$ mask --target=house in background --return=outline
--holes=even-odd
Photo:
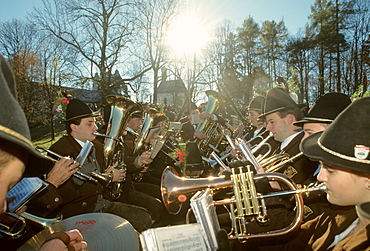
[[[165,67],[163,67],[162,70],[162,80],[159,85],[157,91],[157,98],[158,102],[164,104],[168,106],[174,105],[176,107],[182,106],[184,103],[184,101],[187,91],[183,81],[181,79],[173,80],[167,80],[167,71]]]

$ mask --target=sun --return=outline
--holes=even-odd
[[[209,31],[206,26],[198,16],[194,14],[188,13],[180,18],[172,24],[167,35],[167,44],[173,49],[176,54],[180,56],[184,54],[187,55],[198,53],[207,43],[210,39]]]

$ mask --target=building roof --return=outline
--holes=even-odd
[[[97,103],[101,101],[101,97],[98,91],[95,90],[79,89],[67,87],[61,87],[62,89],[67,91],[68,94],[72,94],[70,95],[74,98],[80,99],[86,103]]]
[[[180,93],[185,93],[187,90],[182,80],[168,80],[166,81],[162,81],[159,86],[157,90],[158,93],[175,93],[173,92]]]

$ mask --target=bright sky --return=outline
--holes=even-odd
[[[283,18],[286,25],[290,33],[296,34],[299,28],[303,28],[308,20],[308,16],[310,13],[310,7],[316,0],[187,0],[190,6],[198,13],[200,13],[212,23],[216,24],[225,19],[231,20],[238,28],[242,23],[250,14],[256,22],[260,23],[266,20],[274,20],[277,22]],[[28,12],[31,12],[34,4],[38,5],[43,1],[39,0],[0,0],[1,5],[0,12],[0,22],[7,21],[13,18],[24,18]]]

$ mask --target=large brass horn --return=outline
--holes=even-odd
[[[220,124],[208,119],[201,123],[197,125],[195,131],[202,132],[207,135],[208,139],[197,139],[196,142],[199,149],[203,157],[204,156],[210,156],[210,153],[214,151],[219,152],[218,148],[224,136],[222,133],[224,130]],[[226,99],[222,95],[215,91],[209,90],[206,93],[208,97],[207,106],[206,104],[205,112],[211,114],[217,113],[221,103],[225,103]],[[230,133],[231,135],[231,130]]]
[[[141,109],[141,105],[127,98],[120,96],[111,95],[106,97],[106,102],[111,106],[111,110],[106,133],[107,137],[105,138],[104,145],[104,153],[105,163],[108,167],[114,165],[117,161],[118,163],[117,169],[126,169],[126,165],[124,162],[124,148],[122,139],[118,141],[115,139],[120,139],[126,129],[126,125],[131,114]],[[113,200],[117,199],[121,196],[122,192],[122,182],[111,182],[104,192],[105,196]]]
[[[243,172],[241,166],[238,171],[232,168],[233,172],[229,180],[225,176],[204,178],[191,179],[179,177],[173,168],[167,167],[163,173],[161,189],[163,201],[169,213],[174,214],[178,214],[183,206],[184,202],[188,201],[197,191],[209,188],[213,191],[216,190],[233,188],[235,194],[232,198],[212,202],[216,205],[230,205],[231,209],[231,218],[233,230],[229,235],[229,239],[239,239],[243,240],[257,237],[282,235],[294,230],[299,226],[304,216],[303,194],[315,191],[325,191],[326,187],[322,184],[315,186],[299,189],[295,183],[291,179],[284,175],[279,173],[266,173],[253,175],[252,171]],[[265,198],[280,196],[293,195],[296,206],[296,213],[293,221],[288,227],[278,230],[256,235],[251,235],[246,232],[246,224],[252,216],[258,221],[263,222],[267,220],[267,211],[264,200]],[[254,183],[256,181],[266,177],[271,181],[283,183],[287,186],[289,190],[263,195],[257,192]]]

